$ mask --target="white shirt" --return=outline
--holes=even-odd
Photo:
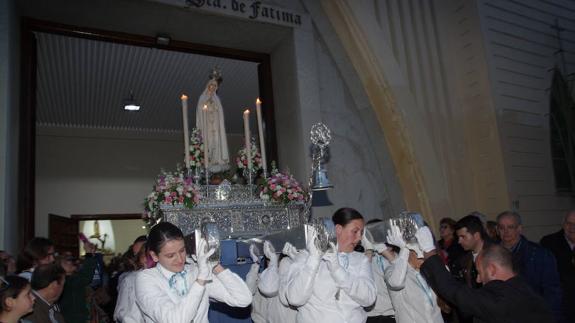
[[[285,290],[286,298],[290,305],[298,307],[297,323],[361,323],[366,321],[367,315],[363,308],[374,304],[377,294],[370,263],[367,257],[361,253],[353,252],[351,253],[341,253],[339,258],[341,266],[345,269],[347,276],[344,283],[338,285],[333,279],[325,262],[320,260],[319,266],[313,266],[314,259],[308,259],[309,257],[297,257],[295,262],[290,266],[287,286]],[[301,251],[300,254],[307,255],[307,251]],[[342,258],[348,260],[342,262]]]
[[[135,288],[137,304],[144,317],[144,322],[171,323],[196,323],[208,323],[209,298],[237,307],[245,307],[251,304],[252,296],[247,286],[241,278],[227,269],[217,275],[213,275],[213,280],[203,286],[196,282],[198,271],[197,265],[193,263],[185,265],[188,293],[184,296],[179,296],[175,290],[170,288],[169,281],[173,274],[159,264],[154,268],[142,270],[137,274]]]
[[[377,298],[375,304],[371,310],[367,312],[368,317],[379,316],[394,316],[394,310],[389,293],[387,283],[386,285],[384,270],[391,265],[389,261],[384,257],[378,254],[374,254],[371,260],[371,264],[375,283],[377,290]]]
[[[115,321],[126,323],[137,322],[143,322],[143,317],[136,303],[135,284],[138,271],[131,272],[123,273],[119,278],[117,303],[115,308],[113,317]]]
[[[392,261],[390,266],[385,269],[385,279],[388,286],[389,293],[395,312],[395,318],[397,323],[442,323],[444,322],[438,305],[436,295],[428,285],[422,275],[408,264],[409,250],[403,247],[400,252],[399,256]]]

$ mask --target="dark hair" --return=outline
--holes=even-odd
[[[503,217],[511,217],[515,219],[518,225],[520,225],[522,224],[522,220],[520,215],[516,212],[512,211],[504,211],[497,215],[497,217],[496,219],[498,223]]]
[[[146,235],[142,235],[138,237],[133,241],[133,245],[134,244],[141,242],[145,242],[147,241],[147,237]]]
[[[54,281],[62,282],[65,276],[65,272],[63,268],[56,264],[47,264],[43,265],[40,265],[36,267],[32,275],[31,282],[32,289],[37,290],[41,290],[45,288],[49,285]]]
[[[16,272],[22,272],[22,271],[36,266],[39,260],[45,258],[49,255],[49,249],[54,246],[53,242],[47,238],[39,237],[35,237],[27,243],[27,244],[20,254],[18,255],[16,265],[17,269]]]
[[[356,210],[352,208],[340,208],[333,214],[332,219],[332,220],[335,225],[339,225],[344,226],[351,222],[352,220],[359,219],[363,220],[364,219],[362,215]]]
[[[439,221],[440,225],[445,224],[449,226],[452,231],[455,231],[456,223],[457,223],[454,219],[447,217],[443,218]]]
[[[167,222],[161,222],[153,226],[148,236],[147,242],[147,246],[148,250],[152,251],[157,254],[159,254],[161,249],[166,242],[172,240],[185,240],[182,231],[177,227],[171,223]]]
[[[490,263],[495,263],[503,267],[508,269],[513,270],[513,257],[511,252],[502,246],[498,244],[490,244],[483,247],[481,252],[482,260],[482,267],[484,268]]]
[[[6,276],[0,283],[0,313],[6,311],[6,306],[5,302],[7,298],[16,298],[29,284],[28,280],[24,278],[17,276]]]
[[[458,220],[455,226],[456,230],[459,230],[465,228],[469,233],[474,234],[479,232],[482,240],[486,240],[488,237],[482,222],[477,216],[473,215],[468,215]]]

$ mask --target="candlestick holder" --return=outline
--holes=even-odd
[[[193,172],[193,180],[196,185],[200,185],[201,175],[202,172],[200,167],[194,167]]]
[[[206,192],[206,198],[209,198],[209,191],[210,179],[209,168],[207,167],[205,167],[205,178],[206,186],[205,184]]]
[[[253,197],[253,188],[252,190],[254,175],[255,175],[254,172],[253,168],[251,169],[250,169],[246,167],[246,168],[243,169],[243,175],[247,182],[247,184],[250,189],[250,197]]]

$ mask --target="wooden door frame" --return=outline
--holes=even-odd
[[[259,88],[263,108],[262,112],[265,124],[266,148],[268,155],[268,162],[278,160],[277,152],[271,67],[271,58],[269,54],[174,40],[170,41],[169,45],[158,44],[155,37],[103,30],[63,24],[23,17],[21,25],[21,68],[19,155],[20,165],[18,177],[19,184],[18,195],[18,206],[19,220],[18,225],[20,249],[34,236],[35,228],[35,199],[36,99],[36,88],[37,50],[35,32],[51,33],[80,38],[176,51],[255,62],[259,64],[258,72]]]

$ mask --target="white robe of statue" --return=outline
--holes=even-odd
[[[220,100],[216,92],[219,85],[215,79],[210,79],[207,84],[205,89],[198,100],[196,115],[196,128],[200,129],[204,142],[208,147],[208,159],[210,172],[221,172],[229,169],[229,155],[227,141],[224,118],[224,111]],[[205,105],[207,108],[207,112],[202,111]]]

